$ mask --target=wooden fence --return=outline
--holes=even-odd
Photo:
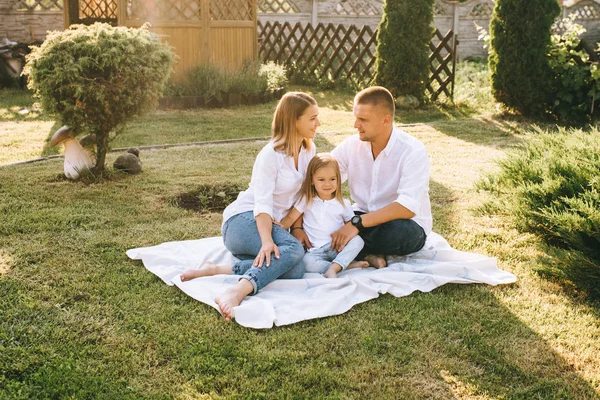
[[[362,87],[372,84],[375,73],[375,57],[377,30],[366,25],[360,28],[354,25],[311,24],[268,22],[264,23],[258,22],[259,56],[263,62],[272,61],[286,65],[291,75],[300,74],[309,74],[320,80],[338,81],[345,80]],[[430,45],[430,79],[425,86],[432,100],[437,101],[443,93],[447,99],[452,99],[454,87],[454,77],[457,39],[451,30],[444,36],[437,29]]]

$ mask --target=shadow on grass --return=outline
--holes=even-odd
[[[46,156],[59,154],[60,146],[61,145],[52,147],[50,144],[50,141],[55,132],[62,126],[59,122],[55,122],[48,133],[47,137],[44,141],[44,145],[40,154],[41,158]]]

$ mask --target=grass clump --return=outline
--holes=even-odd
[[[201,185],[196,189],[192,191],[179,194],[172,200],[172,204],[178,207],[203,213],[212,212],[221,212],[236,199],[238,194],[246,188],[239,185],[221,184],[216,185]]]
[[[600,298],[600,134],[596,128],[590,131],[560,129],[559,133],[537,132],[524,148],[515,152],[500,163],[501,171],[488,176],[479,186],[495,193],[506,195],[507,211],[514,216],[519,228],[539,235],[547,244],[566,251],[557,261],[542,266],[541,272],[572,283],[588,292],[593,298]]]
[[[184,79],[180,82],[171,83],[166,91],[166,96],[203,96],[205,100],[220,99],[225,94],[232,93],[246,95],[261,95],[267,91],[272,91],[284,87],[287,83],[286,71],[284,67],[271,62],[264,64],[253,62],[244,65],[241,70],[235,71],[226,70],[219,66],[211,64],[202,64],[188,71]]]

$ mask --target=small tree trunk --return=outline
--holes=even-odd
[[[108,144],[109,132],[99,132],[96,134],[97,140],[97,144],[96,163],[92,171],[95,175],[99,177],[103,175],[105,168],[105,157],[108,150]]]

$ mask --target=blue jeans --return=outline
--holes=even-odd
[[[330,250],[331,242],[319,248],[310,249],[304,256],[303,262],[304,261],[306,272],[311,272],[323,274],[327,271],[333,261],[342,267],[342,270],[346,270],[347,266],[353,261],[360,252],[364,245],[364,241],[360,236],[356,236],[348,242],[339,254],[336,250]]]
[[[302,261],[304,250],[300,242],[287,231],[276,225],[272,225],[272,237],[280,252],[279,260],[272,254],[269,268],[265,264],[262,268],[253,267],[253,263],[262,246],[253,212],[249,211],[232,216],[224,224],[222,231],[225,247],[236,257],[240,259],[232,268],[232,274],[241,276],[251,282],[254,288],[253,295],[277,278],[288,279],[298,279],[304,276],[304,265]]]
[[[371,254],[386,255],[405,255],[413,253],[420,250],[424,246],[426,239],[426,235],[422,227],[412,220],[408,219],[393,220],[377,226],[364,229],[360,234],[365,243],[364,248],[356,259],[362,259],[367,255]],[[364,213],[356,212],[357,216]]]

